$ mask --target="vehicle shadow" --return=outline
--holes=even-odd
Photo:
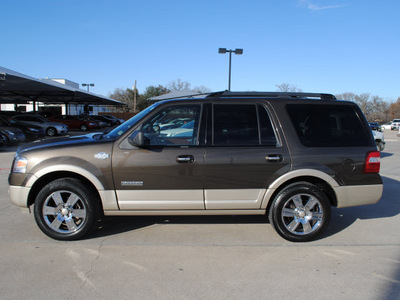
[[[381,158],[390,157],[394,155],[394,153],[385,152],[381,152]]]
[[[269,223],[268,218],[264,215],[243,216],[231,215],[226,215],[216,216],[211,216],[120,216],[116,217],[112,216],[104,217],[99,225],[98,230],[87,236],[88,239],[93,238],[105,237],[123,233],[144,228],[158,224],[200,224],[198,225],[207,224],[256,224]]]
[[[321,238],[336,234],[350,226],[358,219],[364,220],[367,219],[374,219],[392,217],[400,214],[400,199],[398,196],[398,192],[400,189],[400,182],[387,177],[382,177],[384,184],[383,194],[379,202],[375,204],[355,207],[341,208],[332,208],[332,216],[330,225],[327,229],[321,236]]]
[[[118,217],[105,217],[98,229],[86,238],[96,238],[109,236],[126,232],[137,230],[158,224],[252,224],[269,224],[268,218],[264,215],[246,216],[228,216],[225,215],[221,216],[140,216]],[[345,208],[332,208],[332,213],[331,222],[327,229],[317,240],[323,239],[336,234],[344,230],[353,224],[358,219],[370,219],[383,218],[395,216],[400,213],[400,199],[397,194],[400,189],[400,182],[386,177],[382,177],[384,182],[384,190],[382,198],[377,204]]]

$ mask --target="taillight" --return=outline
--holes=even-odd
[[[367,154],[364,165],[363,173],[379,173],[380,169],[380,152],[378,151],[372,151],[368,153]]]

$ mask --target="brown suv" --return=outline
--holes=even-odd
[[[345,207],[376,203],[382,195],[383,185],[379,174],[380,156],[367,122],[358,106],[352,102],[338,101],[330,94],[252,92],[246,93],[221,92],[211,94],[200,99],[179,99],[157,102],[107,134],[95,133],[77,137],[63,138],[31,144],[19,149],[16,154],[9,179],[9,192],[12,202],[18,206],[28,208],[33,205],[36,222],[42,231],[50,237],[61,240],[75,240],[88,233],[103,214],[107,216],[126,215],[266,215],[277,232],[290,241],[308,241],[317,237],[327,226],[330,220],[330,206]]]

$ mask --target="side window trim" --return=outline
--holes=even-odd
[[[273,119],[271,111],[269,107],[264,103],[257,103],[257,114],[259,118],[260,109],[264,109],[268,116],[269,121],[272,127],[273,133],[275,137],[276,141],[275,147],[280,148],[278,147],[282,147],[282,142],[278,133],[278,132],[275,120]],[[259,122],[260,137],[262,141],[261,135],[261,123]],[[270,146],[272,145],[266,144],[263,145],[267,145]],[[261,141],[261,144],[264,144],[262,143]]]

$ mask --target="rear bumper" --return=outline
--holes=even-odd
[[[371,185],[349,186],[343,186],[335,187],[334,190],[336,194],[337,200],[337,208],[365,205],[374,204],[378,202],[382,195],[383,191],[383,184],[377,184],[375,185]]]

